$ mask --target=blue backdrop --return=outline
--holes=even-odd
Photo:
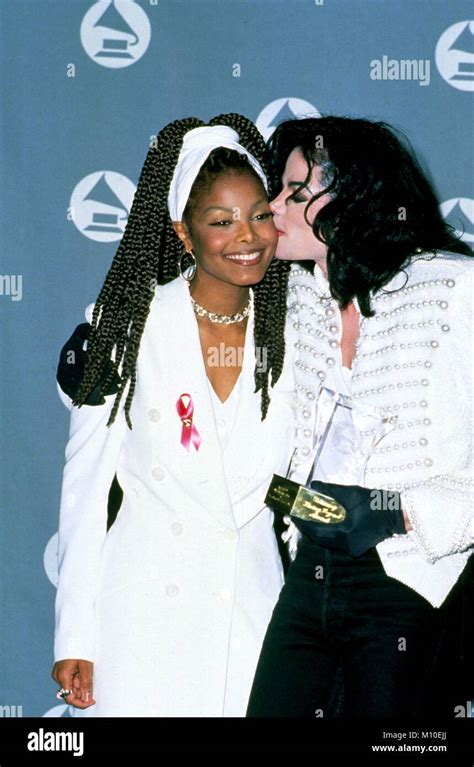
[[[470,242],[474,242],[472,119],[472,92],[474,88],[474,24],[470,0],[157,0],[1,0],[1,52],[3,68],[1,150],[3,177],[0,294],[2,341],[1,370],[1,581],[0,716],[69,716],[68,707],[55,700],[56,685],[51,679],[58,509],[69,414],[56,396],[55,373],[60,348],[97,295],[124,228],[140,171],[152,137],[170,120],[192,115],[206,119],[221,112],[238,111],[255,120],[266,137],[283,118],[318,112],[380,117],[405,130],[431,173],[443,204],[443,213]]]

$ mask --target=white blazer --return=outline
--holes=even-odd
[[[94,660],[94,705],[84,711],[73,709],[74,716],[243,716],[265,630],[284,579],[272,524],[274,515],[262,504],[273,472],[285,473],[293,442],[292,367],[291,359],[273,392],[267,419],[261,423],[260,394],[254,394],[254,369],[253,314],[249,316],[236,421],[231,428],[225,455],[221,449],[200,344],[198,329],[185,282],[180,278],[155,290],[141,343],[137,364],[137,383],[131,409],[132,431],[127,428],[123,412],[124,395],[115,424],[105,427],[116,395],[108,396],[104,405],[71,407],[70,436],[67,445],[61,497],[59,540],[59,581],[56,602],[55,659],[78,658]],[[183,393],[193,396],[194,422],[203,440],[199,449],[186,450],[181,443],[182,424],[175,405]],[[124,492],[122,505],[115,523],[106,534],[107,496],[115,473]]]

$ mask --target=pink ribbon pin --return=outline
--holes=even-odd
[[[191,395],[184,393],[179,398],[176,404],[177,411],[182,423],[181,443],[186,450],[190,451],[191,443],[198,451],[201,444],[202,439],[197,429],[193,423],[194,404]],[[188,404],[185,404],[184,397],[189,399]]]

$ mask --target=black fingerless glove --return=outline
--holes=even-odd
[[[321,546],[342,551],[353,557],[360,556],[378,543],[394,534],[405,534],[405,529],[399,493],[394,491],[376,491],[358,486],[346,486],[316,481],[311,481],[310,488],[334,499],[347,510],[345,521],[330,524],[300,519],[292,515],[291,519],[297,528],[305,535],[316,541]],[[380,508],[382,499],[385,508]]]
[[[84,342],[89,338],[91,327],[90,323],[81,323],[75,330],[61,350],[56,378],[59,385],[65,394],[74,399],[78,391],[83,378],[87,353],[83,348]],[[98,383],[84,402],[88,405],[98,405],[106,403],[103,394],[108,395],[117,393],[121,379],[116,373],[113,379],[102,394]],[[109,374],[112,364],[110,360],[104,372],[104,379]]]

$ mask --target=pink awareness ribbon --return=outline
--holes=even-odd
[[[201,444],[202,439],[197,429],[193,423],[194,404],[190,394],[185,393],[181,395],[176,403],[176,408],[182,423],[181,443],[189,453],[191,443],[198,451]],[[184,398],[189,398],[189,401],[187,405],[185,403]]]

